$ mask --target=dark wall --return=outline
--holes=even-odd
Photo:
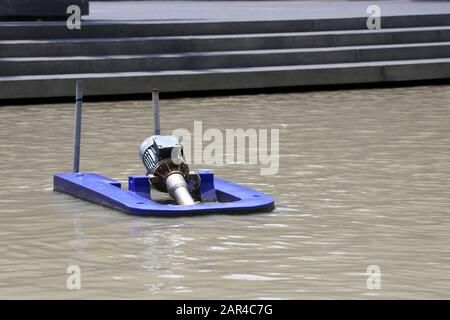
[[[254,2],[261,1],[311,1],[309,2],[314,1],[312,0],[90,0],[93,1],[237,1],[235,2],[242,1],[256,1]],[[324,2],[337,1],[335,2],[342,1],[365,1],[363,0],[315,0],[317,2]],[[372,0],[372,2],[385,1],[399,1],[397,0]],[[409,0],[410,1],[428,1],[426,0]],[[435,1],[450,1],[450,0],[432,0]],[[409,1],[407,0],[405,0],[405,1]]]
[[[78,5],[81,9],[83,16],[89,13],[89,0],[0,0],[0,17],[34,17],[38,18],[67,16],[66,9],[71,5]]]

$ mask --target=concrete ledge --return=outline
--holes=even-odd
[[[366,22],[368,18],[335,18],[333,19],[312,20],[248,21],[203,22],[155,21],[95,21],[85,20],[82,25],[82,30],[75,32],[67,29],[64,21],[24,22],[6,22],[0,23],[0,40],[64,39],[111,38],[170,36],[181,36],[256,33],[299,32],[311,32],[341,30],[367,30]],[[439,14],[437,15],[397,16],[385,17],[383,21],[383,29],[420,27],[447,26],[450,20],[450,14]]]
[[[188,36],[164,37],[120,38],[72,39],[20,40],[0,41],[0,58],[7,57],[59,57],[82,56],[127,55],[166,53],[231,51],[246,50],[281,49],[310,48],[396,44],[442,42],[450,42],[450,27],[428,27],[426,28],[384,29],[378,32],[371,30],[344,31],[338,32],[302,33],[247,34],[239,35]]]
[[[247,89],[339,84],[389,82],[417,80],[445,79],[450,77],[450,59],[435,59],[433,60],[422,60],[387,62],[376,62],[304,66],[228,69],[201,71],[175,71],[147,73],[143,72],[129,73],[93,74],[5,77],[0,78],[0,99],[8,99],[58,97],[68,97],[74,95],[76,80],[85,80],[85,95],[90,96],[150,93],[152,87],[158,87],[163,92],[179,92],[221,90]]]
[[[77,5],[80,7],[82,15],[87,15],[89,12],[89,0],[0,0],[0,18],[44,18],[67,17],[66,9],[71,5]]]
[[[268,67],[304,66],[311,65],[389,61],[429,59],[446,58],[450,56],[450,41],[436,44],[432,43],[346,47],[336,48],[269,50],[229,51],[170,54],[159,54],[139,55],[82,57],[0,58],[0,76],[47,75],[50,69],[53,75],[62,74],[81,74],[85,73],[96,74],[132,72],[147,72],[195,70],[202,73],[206,70],[217,69]]]

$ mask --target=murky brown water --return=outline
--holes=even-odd
[[[275,176],[260,176],[258,166],[229,166],[215,169],[216,174],[270,194],[276,199],[277,209],[269,214],[234,216],[208,216],[173,219],[133,217],[52,191],[52,173],[70,171],[72,154],[73,104],[0,107],[0,298],[363,298],[450,298],[450,86],[425,87],[180,99],[162,101],[162,124],[165,131],[181,127],[192,129],[194,120],[202,119],[205,128],[280,128],[280,173]],[[142,101],[85,104],[81,170],[97,172],[125,181],[127,174],[142,174],[143,168],[137,155],[139,144],[152,130],[149,103]],[[74,263],[82,269],[82,291],[66,290],[66,268]],[[381,290],[367,290],[365,268],[374,264],[381,268]]]

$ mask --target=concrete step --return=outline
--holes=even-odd
[[[416,43],[427,42],[441,42],[450,41],[450,26],[438,26],[440,27],[405,28],[374,30],[357,30],[310,32],[256,34],[184,36],[129,38],[60,39],[38,40],[6,40],[0,41],[0,57],[37,57],[113,55],[192,52],[223,51],[302,48],[390,44]]]
[[[450,57],[450,42],[440,42],[436,43],[424,43],[364,46],[292,49],[259,50],[212,52],[201,52],[173,54],[125,55],[105,56],[51,57],[0,58],[0,76],[31,75],[60,74],[129,72],[179,70],[196,70],[226,68],[238,68],[276,66],[305,65],[375,61],[445,58]]]
[[[318,19],[247,21],[208,21],[204,22],[192,21],[144,21],[140,20],[134,21],[119,20],[111,21],[92,21],[88,20],[83,22],[81,30],[68,30],[64,22],[49,21],[31,22],[0,22],[0,40],[60,39],[93,38],[116,38],[162,36],[199,35],[242,34],[243,30],[247,33],[309,32],[314,31],[349,30],[366,30],[367,17],[365,17]],[[438,26],[450,26],[450,14],[424,14],[421,15],[387,16],[382,18],[382,28],[404,28]]]
[[[173,71],[116,73],[98,74],[93,73],[84,74],[44,75],[0,77],[0,99],[7,99],[55,97],[73,96],[74,92],[75,81],[80,79],[85,81],[85,92],[87,96],[149,93],[153,87],[158,87],[164,92],[178,92],[258,88],[321,85],[334,84],[369,83],[450,78],[450,58],[445,59],[431,59],[388,61],[331,64],[244,68],[237,68]]]

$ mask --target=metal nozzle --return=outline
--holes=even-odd
[[[195,204],[195,203],[189,191],[188,186],[185,179],[181,174],[177,173],[173,173],[166,178],[166,182],[167,190],[169,193],[176,201],[179,205],[191,205]]]

